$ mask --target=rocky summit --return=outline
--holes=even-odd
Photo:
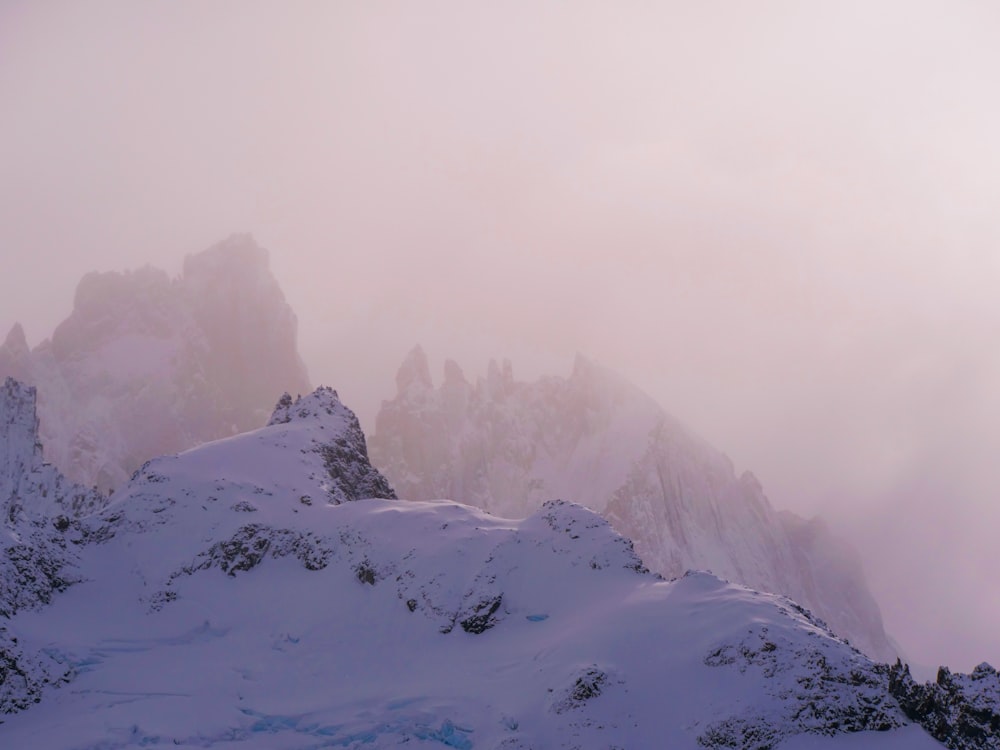
[[[72,313],[47,340],[30,350],[21,325],[15,325],[0,348],[0,377],[11,376],[38,387],[38,409],[48,457],[77,481],[107,490],[121,486],[145,460],[264,425],[276,393],[309,391],[308,375],[296,349],[297,322],[268,266],[268,254],[247,235],[234,235],[210,249],[186,258],[178,279],[149,266],[132,271],[87,274],[78,284]]]

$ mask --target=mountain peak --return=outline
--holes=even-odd
[[[24,376],[23,370],[30,356],[30,352],[23,329],[20,323],[15,323],[4,341],[0,346],[0,378],[11,375],[20,378]]]
[[[662,411],[644,392],[617,372],[578,352],[574,359],[573,369],[568,381],[608,395],[612,393],[628,393],[641,398],[646,403],[647,407]]]
[[[182,275],[187,278],[205,275],[213,276],[222,273],[227,274],[235,272],[246,273],[269,273],[269,252],[259,245],[250,233],[233,233],[226,239],[201,252],[185,256]]]
[[[277,403],[267,426],[320,418],[324,415],[331,416],[340,410],[345,412],[349,411],[342,404],[336,391],[326,386],[320,386],[314,391],[304,397],[299,395],[294,401],[289,393],[284,393]]]
[[[433,384],[426,354],[419,344],[408,353],[398,371],[396,377],[397,392],[401,394],[415,386],[421,389],[428,389],[433,388]]]
[[[0,349],[4,350],[10,354],[13,358],[17,358],[28,353],[29,349],[23,327],[19,322],[16,322],[8,333],[4,342]]]
[[[464,373],[458,363],[449,358],[445,360],[444,367],[444,383],[447,385],[461,385],[467,383]]]
[[[514,387],[514,380],[512,366],[510,359],[504,359],[500,365],[495,359],[491,359],[488,364],[486,381],[488,392],[495,398],[502,398],[508,395]]]
[[[122,272],[118,271],[92,271],[84,275],[78,283],[74,294],[74,316],[92,317],[98,314],[120,312],[134,306],[146,306],[151,295],[166,294],[171,282],[168,274],[164,271],[148,265],[139,268]]]
[[[108,489],[120,487],[143,462],[155,456],[176,453],[208,441],[259,428],[267,422],[277,393],[308,393],[312,388],[297,348],[297,320],[275,277],[268,271],[268,253],[248,235],[234,235],[200,253],[187,256],[179,278],[148,265],[130,271],[90,272],[78,282],[71,314],[59,324],[48,343],[17,357],[13,352],[26,350],[22,331],[16,327],[0,350],[0,381],[7,374],[39,386],[38,411],[48,458],[81,483]]]

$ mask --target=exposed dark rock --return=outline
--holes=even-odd
[[[0,619],[0,715],[15,713],[26,709],[40,701],[44,690],[48,687],[66,682],[72,677],[72,669],[66,665],[60,664],[45,654],[32,655],[24,652],[15,636],[10,633]]]
[[[474,606],[472,614],[460,621],[460,625],[467,633],[480,634],[488,630],[497,624],[496,614],[502,603],[502,594],[491,599],[479,602]]]
[[[355,575],[361,583],[374,586],[376,579],[376,572],[369,562],[370,561],[365,560],[355,568]]]
[[[704,659],[705,665],[758,675],[763,687],[775,700],[778,713],[772,716],[737,714],[713,723],[698,736],[699,745],[709,748],[732,748],[742,750],[769,750],[790,735],[804,733],[830,736],[844,732],[885,731],[905,726],[906,718],[890,695],[886,667],[874,664],[855,651],[853,659],[831,662],[820,647],[794,647],[771,635],[766,626],[751,631],[740,641],[721,645],[711,650]],[[789,616],[797,615],[819,629],[822,625],[801,608],[786,600]],[[774,678],[787,674],[796,675],[792,692],[771,687],[788,681]]]
[[[580,708],[587,702],[601,695],[609,685],[609,675],[595,664],[580,671],[573,679],[569,687],[563,691],[562,696],[552,704],[551,710],[558,714]]]
[[[18,611],[48,604],[54,594],[64,590],[78,579],[74,571],[75,553],[71,546],[85,542],[90,532],[78,519],[104,507],[109,499],[102,494],[71,483],[53,466],[43,462],[36,405],[36,390],[9,378],[0,389],[0,616],[12,616]]]
[[[909,667],[898,661],[888,669],[889,690],[896,699],[908,718],[918,723],[936,739],[954,750],[997,750],[1000,746],[1000,674],[988,663],[979,664],[970,674],[955,674],[943,667],[938,672],[936,682],[922,684],[915,682],[910,674]]]
[[[242,527],[229,539],[215,544],[199,556],[192,565],[186,566],[172,576],[171,581],[182,575],[191,575],[198,571],[216,568],[231,576],[254,569],[268,557],[277,558],[293,556],[308,570],[319,570],[325,568],[333,551],[322,541],[310,534],[284,529],[276,529],[259,524],[249,524]]]
[[[339,416],[341,422],[340,429],[325,442],[317,442],[313,451],[321,456],[329,479],[326,485],[329,503],[335,504],[369,498],[396,499],[396,494],[387,479],[370,464],[365,437],[355,414],[342,404],[337,394],[333,389],[321,386],[309,395],[292,400],[288,394],[283,395],[276,406],[268,426],[291,424],[297,421],[307,422],[322,417]],[[312,497],[299,499],[305,505],[312,505]]]

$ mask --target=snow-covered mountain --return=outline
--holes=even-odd
[[[453,502],[396,502],[386,481],[368,462],[361,427],[332,391],[325,388],[297,401],[282,399],[268,427],[146,464],[108,507],[74,522],[66,590],[5,616],[0,687],[8,697],[0,737],[2,747],[80,748],[175,747],[254,748],[384,747],[520,748],[769,747],[783,741],[793,748],[815,733],[841,748],[845,732],[880,731],[860,736],[871,747],[937,747],[933,739],[909,722],[888,691],[888,672],[837,639],[797,605],[698,573],[668,583],[645,571],[629,544],[597,516],[578,505],[553,501],[522,522],[505,521]],[[25,456],[38,438],[19,430],[7,433],[7,455]],[[4,410],[20,425],[29,410],[23,400]],[[8,383],[15,400],[31,393]]]
[[[25,653],[6,626],[7,620],[21,611],[50,603],[55,595],[79,580],[77,545],[82,539],[79,518],[96,512],[106,506],[108,498],[100,493],[69,482],[52,465],[43,463],[38,431],[35,390],[8,378],[0,389],[0,714],[23,709],[40,697],[42,687],[65,677],[65,670],[41,654]]]
[[[182,274],[175,279],[149,266],[130,272],[90,273],[79,282],[71,315],[58,326],[50,339],[29,350],[22,326],[15,325],[0,348],[0,377],[12,376],[38,387],[42,431],[48,457],[77,481],[106,490],[119,487],[144,460],[264,425],[276,392],[307,393],[309,381],[296,347],[297,320],[269,269],[267,252],[246,235],[234,235],[222,243],[185,259]]]
[[[397,375],[397,396],[382,404],[370,442],[373,463],[387,475],[401,496],[414,500],[454,497],[504,517],[527,517],[552,498],[570,498],[604,515],[619,532],[633,540],[642,559],[655,571],[672,578],[689,569],[704,569],[755,589],[783,594],[804,604],[869,655],[888,662],[896,657],[855,554],[818,520],[809,521],[773,509],[752,473],[736,477],[731,461],[665,412],[656,402],[615,374],[579,356],[570,378],[546,377],[532,383],[515,381],[509,364],[490,363],[487,376],[471,384],[454,361],[445,362],[443,383],[435,389],[424,352],[418,346],[408,355]]]
[[[105,509],[51,526],[73,551],[65,590],[3,617],[5,640],[0,646],[0,691],[6,696],[0,746],[84,750],[138,747],[266,749],[395,747],[512,750],[531,748],[788,748],[792,750],[941,747],[918,725],[912,725],[892,693],[891,682],[906,683],[905,670],[873,663],[787,598],[759,593],[700,572],[668,582],[646,570],[629,543],[594,513],[576,504],[554,500],[521,521],[508,521],[453,502],[400,502],[368,460],[363,435],[355,417],[328,388],[296,400],[282,398],[267,427],[147,463]],[[25,456],[38,437],[19,430],[6,432],[5,455]],[[1000,688],[984,666],[987,702],[995,717]],[[3,407],[23,425],[30,397]],[[973,705],[958,695],[953,706],[960,713]],[[983,742],[952,747],[992,747]]]

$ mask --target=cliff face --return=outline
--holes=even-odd
[[[688,430],[647,396],[620,377],[580,357],[569,378],[547,377],[533,383],[515,382],[510,365],[491,363],[486,377],[470,384],[454,363],[447,363],[443,385],[434,388],[423,352],[418,348],[407,357],[397,378],[398,394],[382,406],[370,444],[373,463],[387,475],[402,499],[454,498],[506,517],[523,517],[537,510],[546,499],[561,498],[580,503],[604,515],[619,532],[632,539],[646,565],[669,578],[702,568],[737,583],[791,597],[816,612],[838,633],[875,658],[896,658],[884,631],[881,616],[854,556],[820,524],[775,511],[751,473],[737,478],[729,459]]]
[[[105,495],[70,482],[53,465],[42,462],[42,446],[39,438],[35,390],[8,377],[0,390],[0,623],[20,610],[49,602],[53,594],[68,586],[75,577],[67,572],[76,557],[72,541],[79,540],[79,529],[74,527],[74,520],[103,508],[109,500]]]
[[[173,280],[163,271],[148,267],[129,272],[90,273],[79,282],[71,315],[57,327],[51,339],[29,351],[21,326],[15,326],[0,349],[0,376],[12,375],[38,387],[41,430],[48,457],[77,481],[107,489],[118,487],[147,459],[264,425],[276,392],[307,393],[309,381],[296,347],[297,321],[268,267],[268,255],[249,236],[236,235],[208,250],[186,259],[182,276]]]

